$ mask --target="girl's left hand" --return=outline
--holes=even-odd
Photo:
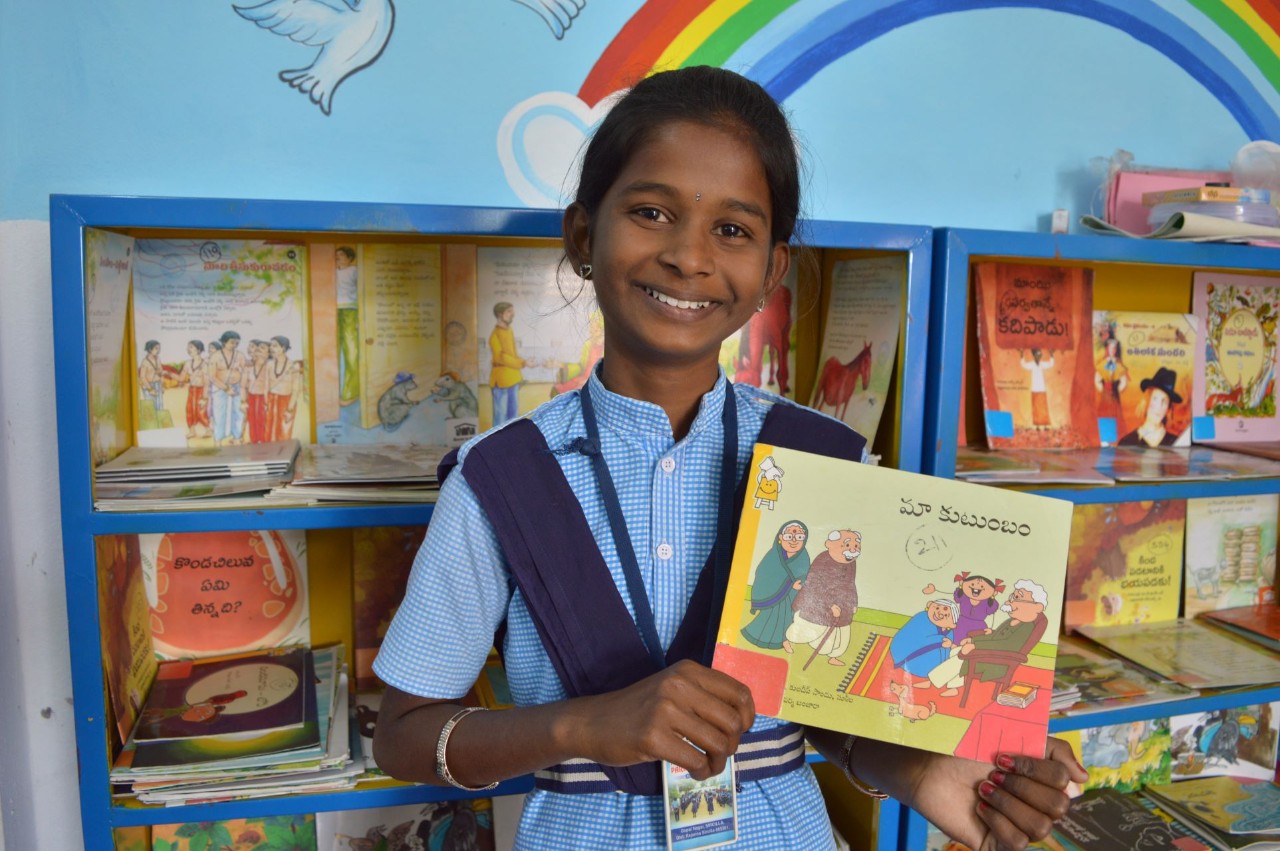
[[[1022,849],[1028,842],[1043,839],[1052,829],[1053,823],[1066,814],[1071,795],[1070,784],[1086,782],[1088,773],[1076,759],[1069,745],[1062,740],[1049,738],[1045,758],[1039,759],[1023,756],[1001,755],[996,759],[996,767],[978,787],[979,800],[976,813],[989,830],[981,848]]]

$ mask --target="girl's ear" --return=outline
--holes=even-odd
[[[575,202],[565,209],[562,219],[562,236],[565,253],[573,269],[576,270],[581,264],[590,262],[590,217],[581,203]]]
[[[789,242],[776,242],[772,249],[771,261],[768,274],[764,283],[763,297],[766,301],[786,277],[791,264],[791,252]]]

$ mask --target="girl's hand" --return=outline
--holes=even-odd
[[[581,744],[581,755],[603,764],[621,766],[663,759],[687,769],[697,779],[705,779],[722,771],[727,757],[736,752],[741,734],[750,728],[756,715],[749,689],[727,675],[685,659],[625,689],[579,700],[565,721],[573,726],[574,736]]]

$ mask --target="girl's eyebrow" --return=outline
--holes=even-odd
[[[671,198],[679,197],[679,191],[671,185],[655,181],[645,181],[641,180],[632,183],[622,189],[620,194],[625,195],[644,193],[655,193]],[[761,206],[752,202],[734,198],[729,198],[723,203],[726,208],[754,217],[767,224],[768,216]]]

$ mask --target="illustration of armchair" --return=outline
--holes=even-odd
[[[1048,622],[1043,613],[1036,616],[1031,629],[1021,647],[1014,649],[976,646],[965,658],[960,671],[965,680],[960,702],[961,707],[965,707],[974,678],[997,683],[991,699],[1012,685],[1019,666],[1027,661],[1031,651],[1044,635]]]

